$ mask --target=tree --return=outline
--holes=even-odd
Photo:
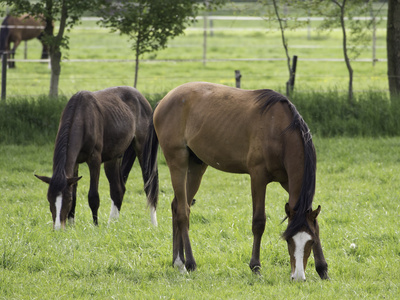
[[[281,33],[283,47],[284,47],[287,60],[287,65],[289,73],[289,80],[286,85],[286,92],[288,97],[291,91],[292,92],[291,88],[289,87],[289,83],[294,77],[294,72],[291,66],[291,62],[288,49],[288,44],[287,39],[286,39],[284,34],[285,30],[285,26],[286,22],[284,22],[281,18],[279,14],[278,7],[276,1],[277,0],[273,0],[273,5],[276,16],[279,23],[279,25]]]
[[[351,65],[349,56],[348,51],[347,40],[347,36],[345,22],[344,17],[345,19],[346,0],[339,1],[337,0],[332,0],[333,3],[338,6],[340,12],[339,15],[340,23],[342,31],[343,37],[342,41],[343,45],[343,52],[346,65],[347,68],[349,73],[349,78],[348,97],[351,103],[352,102],[353,96],[353,69]]]
[[[134,87],[136,87],[138,79],[139,61],[139,57],[145,53],[156,51],[166,47],[168,39],[182,34],[188,25],[194,22],[200,8],[205,7],[211,7],[222,4],[225,0],[207,1],[179,0],[137,0],[133,1],[129,0],[120,0],[117,2],[110,0],[103,0],[100,10],[101,24],[106,27],[110,27],[112,31],[118,31],[123,35],[128,35],[129,39],[133,41],[132,48],[135,53],[135,72]]]
[[[49,96],[52,97],[58,97],[58,88],[61,71],[61,65],[62,49],[68,49],[68,37],[65,33],[73,27],[77,23],[84,12],[88,10],[94,9],[97,5],[98,0],[87,0],[83,1],[77,0],[40,0],[33,2],[26,0],[0,0],[0,3],[5,3],[12,6],[15,14],[28,13],[31,15],[43,17],[46,21],[47,25],[44,31],[44,43],[46,43],[49,49],[51,65],[51,74]],[[58,29],[56,34],[54,34],[54,25],[56,22],[59,24]]]
[[[388,71],[388,75],[389,89],[392,101],[400,96],[400,17],[400,0],[388,0],[388,7],[387,30],[387,53]]]
[[[353,0],[349,1],[345,0],[311,0],[304,3],[309,2],[309,8],[319,15],[325,17],[324,21],[320,24],[320,29],[331,29],[339,25],[342,31],[342,46],[344,58],[349,75],[348,94],[348,98],[351,103],[353,100],[353,76],[354,72],[351,64],[351,60],[359,56],[360,52],[360,46],[366,45],[369,39],[368,30],[372,26],[372,21],[366,24],[361,20],[353,18],[353,17],[367,14],[370,10],[370,5],[372,5],[372,0],[366,2],[365,0]],[[347,30],[350,30],[350,35],[347,34]]]

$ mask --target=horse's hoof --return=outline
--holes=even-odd
[[[316,266],[316,270],[318,274],[322,280],[330,280],[329,276],[328,275],[328,270],[327,265],[322,265],[324,266]]]
[[[257,264],[250,264],[249,266],[253,273],[257,275],[261,275],[261,266]]]
[[[194,262],[186,261],[186,264],[185,264],[187,271],[195,271],[197,267],[196,262],[192,261]]]

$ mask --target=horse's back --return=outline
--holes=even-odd
[[[46,23],[44,21],[26,14],[19,17],[13,16],[8,16],[7,22],[9,26],[16,26],[10,29],[10,42],[15,42],[23,40],[29,40],[38,37],[44,29]]]
[[[290,110],[283,102],[271,106],[268,110],[263,112],[261,105],[256,100],[260,90],[244,90],[216,84],[196,82],[182,85],[171,91],[159,104],[155,111],[154,120],[155,127],[162,147],[169,147],[173,150],[174,145],[184,144],[205,163],[223,171],[239,173],[249,173],[253,165],[267,160],[274,165],[276,161],[282,160],[282,146],[284,142],[281,134],[290,124],[292,117]],[[274,166],[270,168],[279,168]]]
[[[102,154],[102,160],[106,161],[124,153],[126,149],[135,137],[142,126],[141,121],[144,118],[147,127],[151,116],[151,106],[143,96],[135,89],[127,87],[114,87],[95,92],[85,91],[81,91],[77,93],[72,97],[64,110],[62,121],[71,123],[71,139],[81,144],[81,154],[79,160],[82,162],[87,160],[87,154],[93,151],[100,151]],[[67,113],[73,109],[73,117],[64,117]]]

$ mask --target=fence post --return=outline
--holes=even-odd
[[[235,70],[235,74],[236,86],[238,88],[240,88],[241,84],[241,79],[242,75],[240,74],[240,70]]]
[[[204,67],[206,65],[207,49],[207,17],[206,12],[203,17],[204,26],[203,31],[203,63]]]
[[[28,49],[27,42],[26,40],[24,43],[24,58],[26,61],[27,57],[27,53]]]
[[[297,59],[298,57],[296,55],[294,56],[293,57],[291,69],[291,75],[288,82],[287,83],[287,92],[286,90],[288,97],[294,89],[295,79],[297,64]]]
[[[7,66],[7,58],[8,54],[5,50],[2,55],[2,67],[1,86],[1,100],[4,101],[5,101],[6,97],[6,84]]]

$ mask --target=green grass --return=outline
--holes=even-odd
[[[93,227],[87,200],[89,180],[87,166],[81,166],[82,179],[79,186],[76,225],[62,232],[54,232],[46,198],[46,185],[34,178],[33,174],[50,175],[53,145],[28,146],[0,145],[1,194],[0,227],[0,299],[50,298],[143,299],[165,298],[170,299],[221,299],[278,298],[282,299],[315,298],[333,299],[396,298],[399,292],[400,277],[397,269],[400,262],[400,245],[398,227],[400,193],[393,187],[400,179],[398,175],[400,138],[317,138],[315,142],[318,158],[317,188],[314,206],[321,205],[322,211],[319,217],[322,242],[328,264],[331,281],[320,281],[311,257],[306,271],[307,283],[294,283],[289,280],[290,267],[286,244],[280,237],[285,228],[280,222],[284,216],[284,206],[288,196],[278,184],[268,186],[266,203],[267,223],[261,250],[262,276],[254,276],[248,267],[252,246],[250,189],[248,176],[223,173],[212,169],[208,169],[192,210],[190,231],[194,253],[199,270],[184,276],[172,267],[172,248],[170,204],[173,194],[165,161],[160,158],[160,199],[158,211],[159,225],[156,229],[150,222],[138,166],[133,168],[119,221],[107,226],[109,207],[108,185],[105,176],[101,175],[100,191],[101,201],[99,227]],[[354,242],[356,249],[349,247]]]
[[[284,91],[288,75],[287,65],[277,24],[264,21],[226,21],[214,20],[214,35],[207,38],[207,59],[262,59],[267,58],[282,59],[278,61],[225,61],[209,62],[205,65],[200,61],[192,62],[158,61],[162,60],[203,60],[203,42],[202,21],[186,30],[185,34],[169,41],[167,48],[158,52],[144,55],[140,64],[138,88],[142,93],[149,94],[163,93],[183,83],[190,81],[207,81],[235,86],[234,70],[240,70],[242,74],[242,87],[246,89],[267,88]],[[332,89],[347,90],[348,80],[348,73],[344,62],[317,62],[309,59],[324,58],[343,59],[341,33],[339,29],[328,32],[318,32],[314,29],[308,39],[307,27],[294,31],[287,31],[290,56],[297,55],[299,58],[296,76],[296,90],[302,91],[317,90],[328,91]],[[59,92],[69,97],[79,90],[97,90],[116,85],[133,85],[134,77],[134,62],[70,62],[66,60],[62,64]],[[83,21],[81,25],[73,28],[69,34],[70,40],[70,50],[63,51],[64,59],[109,59],[134,60],[134,55],[127,37],[118,35],[98,26],[94,21]],[[8,71],[7,77],[8,81],[7,92],[8,97],[49,94],[50,71],[47,64],[37,63],[17,62],[17,69]],[[380,61],[373,67],[371,62],[353,61],[354,75],[354,87],[355,91],[376,90],[387,90],[387,63]],[[377,59],[386,59],[386,37],[385,24],[380,23],[377,32]],[[37,41],[29,41],[28,59],[40,58],[41,44]],[[371,43],[361,50],[360,59],[372,59]],[[23,59],[23,46],[17,50],[17,59]]]

